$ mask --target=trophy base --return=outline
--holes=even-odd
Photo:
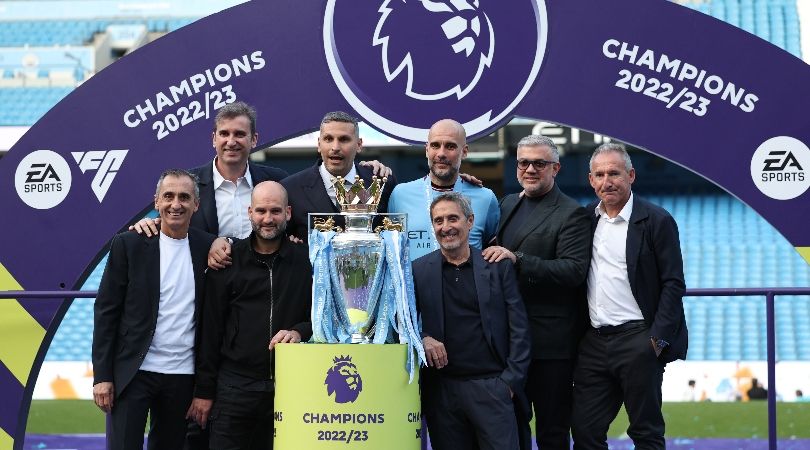
[[[367,344],[371,343],[371,340],[365,335],[361,333],[353,333],[351,336],[351,343],[354,344]]]

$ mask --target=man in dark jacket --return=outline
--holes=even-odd
[[[415,260],[413,264],[414,289],[423,324],[422,335],[428,367],[422,371],[422,401],[432,446],[436,450],[454,449],[517,450],[519,443],[518,429],[515,417],[515,407],[522,408],[525,415],[529,407],[523,390],[530,357],[529,331],[525,308],[521,300],[511,261],[505,260],[492,264],[486,262],[479,251],[469,245],[469,234],[474,222],[473,211],[468,200],[459,192],[446,192],[435,198],[430,207],[431,223],[440,249]]]
[[[210,419],[210,448],[215,450],[226,449],[271,449],[273,422],[273,348],[278,343],[295,343],[308,340],[311,334],[310,312],[311,306],[311,268],[306,247],[286,240],[285,231],[290,215],[286,191],[279,183],[268,181],[257,185],[253,190],[249,214],[253,231],[247,239],[234,241],[232,249],[232,265],[220,271],[208,271],[202,333],[199,349],[195,396],[189,416],[202,425]]]
[[[184,415],[191,401],[194,375],[194,347],[204,288],[206,256],[214,236],[189,227],[190,220],[199,203],[199,197],[194,176],[183,170],[168,170],[161,175],[154,203],[164,223],[158,238],[150,239],[132,232],[119,233],[113,240],[95,304],[92,353],[94,372],[93,396],[98,407],[111,414],[110,429],[110,444],[112,449],[142,449],[144,429],[148,412],[152,413],[148,443],[148,449],[181,448],[186,428]]]
[[[508,258],[516,265],[521,293],[529,319],[532,341],[532,358],[526,385],[526,393],[534,408],[537,447],[542,450],[570,450],[570,423],[572,407],[573,372],[577,345],[587,324],[585,282],[590,261],[591,220],[585,209],[559,189],[555,181],[561,165],[558,150],[552,139],[538,135],[529,135],[518,142],[516,176],[524,191],[506,197],[500,202],[501,216],[497,234],[498,246],[487,247],[482,253],[490,263]],[[529,427],[524,419],[519,424]]]

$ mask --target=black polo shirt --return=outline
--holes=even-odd
[[[444,343],[448,356],[448,365],[437,372],[445,376],[466,379],[488,378],[500,375],[503,370],[502,366],[494,355],[484,336],[473,268],[470,259],[457,266],[443,258],[442,267],[442,289],[444,313]]]

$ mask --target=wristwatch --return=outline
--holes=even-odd
[[[524,256],[524,253],[522,252],[514,252],[513,255],[514,253],[516,259],[514,264],[515,268],[519,268],[521,263]]]
[[[662,351],[666,348],[669,344],[666,340],[657,338],[653,336],[651,336],[651,338],[654,342],[657,348]]]

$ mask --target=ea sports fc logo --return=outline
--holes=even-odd
[[[795,198],[805,193],[810,186],[810,148],[802,142],[794,138],[786,136],[780,136],[769,139],[761,144],[752,157],[750,169],[753,182],[761,192],[769,197],[779,200],[787,200]]]
[[[336,403],[341,403],[354,402],[362,391],[362,379],[355,364],[352,361],[351,356],[336,356],[333,360],[333,365],[327,372],[324,384],[327,386],[327,393],[330,397],[334,393],[334,399]]]
[[[15,177],[15,188],[21,200],[29,206],[36,209],[50,209],[60,204],[67,196],[70,190],[72,179],[71,171],[65,159],[57,153],[50,150],[37,150],[23,157],[16,170]]]
[[[324,49],[331,75],[346,100],[369,124],[395,137],[414,143],[425,142],[429,125],[441,118],[452,118],[464,124],[468,137],[483,134],[504,120],[524,98],[536,79],[545,53],[547,30],[545,0],[383,0],[359,2],[328,0],[325,13],[323,33]]]

